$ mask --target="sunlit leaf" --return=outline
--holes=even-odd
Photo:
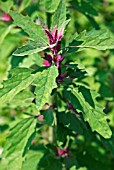
[[[43,29],[41,25],[38,25],[32,21],[32,19],[28,16],[24,16],[21,14],[15,11],[10,11],[10,15],[11,15],[14,21],[14,24],[20,27],[29,35],[31,39],[42,43],[46,45],[48,44],[48,41],[45,34]]]
[[[76,34],[72,36],[72,39],[75,41],[71,42],[71,43],[69,47],[72,48],[76,48],[77,50],[81,50],[85,48],[93,48],[99,50],[113,49],[114,47],[114,36],[111,35],[111,33],[105,30],[93,30],[87,33],[85,32],[87,31],[84,31],[79,34],[76,33]]]
[[[66,94],[67,99],[68,99],[73,106],[78,112],[82,112],[84,119],[84,120],[88,122],[92,130],[97,132],[102,136],[105,138],[110,138],[112,134],[112,133],[106,120],[106,117],[103,111],[104,108],[97,102],[96,97],[99,95],[96,92],[86,88],[82,86],[77,87],[79,88],[72,88],[67,91]]]
[[[55,11],[57,8],[59,4],[60,0],[54,1],[56,0],[42,0],[41,2],[45,7],[47,12],[51,13],[55,12]]]
[[[58,7],[56,11],[53,16],[52,27],[52,28],[57,27],[55,28],[60,29],[65,21],[66,21],[66,7],[65,0],[60,0],[59,6]]]
[[[35,134],[36,120],[34,117],[29,117],[24,119],[14,126],[10,131],[11,131],[7,139],[6,143],[4,147],[3,156],[3,165],[5,165],[8,170],[12,170],[13,169],[17,170],[21,170],[22,166],[22,163],[24,159],[25,154],[30,146],[30,144],[32,140],[33,139]]]
[[[41,73],[39,77],[34,81],[34,85],[36,86],[35,92],[36,98],[36,104],[39,110],[42,108],[45,103],[49,101],[49,98],[53,89],[57,87],[56,82],[56,78],[58,75],[58,71],[56,66],[53,66],[49,67],[45,70],[42,72]]]
[[[36,53],[37,53],[44,50],[50,46],[44,46],[40,43],[34,41],[30,41],[25,45],[23,46],[18,48],[13,54],[13,55],[17,56],[21,56],[30,55]]]
[[[0,88],[0,95],[1,101],[0,99],[0,104],[2,104],[6,102],[10,102],[17,93],[18,93],[27,87],[33,82],[36,77],[35,78],[34,74],[31,74],[32,70],[25,68],[16,68],[12,70],[11,73],[12,77],[7,80],[6,79],[3,83],[3,88]]]

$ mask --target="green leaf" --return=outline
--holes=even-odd
[[[76,63],[72,62],[74,63],[70,62],[72,63],[67,64],[67,69],[68,73],[71,78],[79,78],[77,79],[85,77],[87,74],[87,73],[83,65],[79,63],[74,62]]]
[[[31,1],[32,0],[23,0],[21,3],[20,7],[19,8],[20,13],[21,12],[30,5]]]
[[[10,11],[10,15],[11,15],[14,21],[14,24],[20,27],[29,35],[31,39],[42,43],[43,44],[47,46],[48,42],[48,40],[41,25],[38,25],[33,22],[29,16],[24,16],[19,13],[15,11]]]
[[[42,67],[44,59],[37,53],[36,53],[32,55],[26,56],[23,60],[19,65],[20,67],[24,67],[29,68],[34,65],[37,65],[38,67]],[[20,58],[19,56],[18,58]],[[14,56],[13,55],[13,57],[14,57]]]
[[[86,88],[82,86],[77,87],[79,88],[73,88],[69,89],[66,93],[66,97],[73,106],[78,112],[82,112],[84,119],[84,120],[88,122],[92,130],[97,132],[102,136],[105,138],[110,138],[112,134],[112,133],[106,120],[106,117],[104,113],[103,114],[103,110],[104,108],[96,101],[96,97],[99,95],[96,92]]]
[[[67,138],[70,133],[68,128],[61,123],[65,123],[59,120],[59,122],[62,122],[58,125],[60,126],[57,126],[57,136],[56,134],[58,146],[60,146],[66,143],[67,143]],[[61,113],[60,112],[60,114],[61,114]],[[60,117],[59,116],[59,118],[60,118]],[[66,118],[67,120],[67,117]]]
[[[85,167],[82,167],[77,170],[89,170]]]
[[[34,81],[34,85],[36,86],[35,92],[36,98],[36,104],[39,110],[43,108],[41,107],[43,107],[45,103],[49,101],[49,98],[53,89],[57,87],[56,82],[56,78],[58,75],[58,71],[57,67],[52,65],[53,66],[49,67],[41,72],[40,76],[37,78],[38,79]]]
[[[11,25],[7,26],[3,24],[0,24],[0,38],[1,36],[0,41],[0,45],[1,45],[6,37],[11,31],[14,26],[15,25]]]
[[[87,33],[86,31],[81,32],[78,36],[77,32],[74,36],[73,34],[74,38],[74,40],[70,45],[71,48],[76,48],[78,50],[79,47],[79,51],[85,48],[93,48],[99,50],[113,49],[114,47],[114,38],[112,34],[111,36],[111,33],[106,30],[93,30]]]
[[[42,114],[44,115],[44,119],[45,119],[47,124],[51,126],[52,125],[54,120],[53,109],[51,107],[48,109],[43,111]]]
[[[79,166],[75,156],[73,155],[69,156],[71,157],[65,157],[64,160],[63,159],[66,169],[74,170],[72,169],[77,170],[78,170],[78,168]],[[72,168],[71,169],[71,167],[72,167]],[[73,168],[74,167],[76,168]]]
[[[65,0],[60,0],[59,6],[58,7],[56,11],[53,16],[52,27],[53,29],[55,27],[59,30],[63,25],[63,24],[66,20],[66,9]]]
[[[51,13],[55,12],[55,11],[57,8],[59,4],[60,0],[54,1],[56,0],[42,0],[44,1],[40,3],[44,3],[42,4],[44,5],[47,12]]]
[[[0,2],[1,6],[1,8],[4,12],[8,13],[11,8],[12,8],[14,4],[13,0],[11,0],[4,2]]]
[[[41,43],[39,43],[35,41],[30,41],[25,45],[23,46],[18,48],[13,54],[13,55],[17,56],[21,56],[30,55],[36,53],[37,53],[44,50],[50,46],[45,46]]]
[[[30,105],[31,105],[31,103],[33,100],[35,96],[34,95],[31,91],[25,90],[24,90],[20,92],[10,101],[9,106],[10,104],[10,106],[15,108],[15,107],[19,106],[17,107],[26,107]]]
[[[29,117],[22,120],[11,129],[11,132],[8,137],[6,143],[4,147],[3,156],[3,166],[4,164],[7,168],[9,170],[15,169],[16,170],[21,170],[22,168],[22,163],[24,159],[25,154],[28,149],[33,138],[35,134],[36,120],[34,117]]]
[[[27,155],[27,158],[23,164],[22,169],[23,170],[36,170],[37,168],[38,163],[43,155],[43,153],[38,151],[34,151],[30,150]]]
[[[71,130],[74,131],[79,134],[83,134],[83,128],[82,124],[76,116],[76,115],[70,112],[66,113],[62,112],[59,114],[58,113],[59,122],[65,124],[63,125],[67,127]]]
[[[3,88],[0,88],[0,98],[1,98],[0,102],[1,106],[4,102],[10,102],[17,93],[18,93],[30,85],[34,80],[37,76],[38,75],[31,74],[32,70],[25,68],[16,68],[12,70],[11,73],[12,76],[9,79],[4,81],[3,84]]]
[[[59,159],[55,157],[53,157],[55,156],[49,153],[46,153],[42,158],[39,163],[38,166],[38,170],[62,170],[62,164],[60,160],[61,159]]]

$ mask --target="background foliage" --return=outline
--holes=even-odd
[[[114,49],[114,0],[68,0],[64,1],[46,0],[1,0],[0,3],[0,152],[4,152],[0,156],[1,161],[0,166],[3,170],[9,169],[20,170],[81,170],[113,170],[114,164]],[[62,67],[62,72],[69,75],[62,81],[58,79],[58,84],[54,83],[59,73],[57,67],[53,64],[49,67],[44,67],[44,55],[43,51],[50,54],[49,50],[48,41],[43,30],[41,25],[37,25],[39,22],[51,28],[57,24],[57,30],[66,26],[62,42],[61,49],[65,56]],[[14,23],[11,18],[7,21],[2,17],[7,13],[14,19]],[[36,102],[33,101],[36,95]],[[38,41],[43,42],[38,44]],[[67,15],[67,21],[65,22]]]

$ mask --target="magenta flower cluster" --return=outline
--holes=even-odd
[[[45,66],[50,66],[52,63],[53,60],[55,64],[59,69],[61,62],[62,62],[64,58],[63,54],[59,54],[59,53],[61,49],[61,40],[63,36],[63,29],[60,29],[60,31],[57,30],[55,26],[54,28],[51,32],[48,28],[43,29],[45,30],[45,33],[49,41],[49,46],[52,53],[52,55],[45,53],[45,57],[44,57],[45,59],[43,63]]]

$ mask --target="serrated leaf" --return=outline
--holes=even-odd
[[[3,88],[0,88],[0,98],[1,98],[0,102],[1,106],[4,102],[10,102],[17,93],[18,93],[30,85],[34,80],[36,78],[34,74],[31,74],[32,70],[31,70],[27,68],[16,68],[12,70],[11,73],[12,77],[7,80],[3,82]]]
[[[28,149],[33,138],[35,133],[36,121],[37,120],[33,117],[28,117],[30,118],[26,118],[21,121],[11,129],[11,132],[8,137],[6,143],[4,147],[3,156],[3,165],[7,166],[6,167],[6,169],[10,170],[14,169],[17,170],[21,170],[22,168],[22,163],[24,159],[25,154]]]
[[[14,21],[14,24],[20,27],[29,35],[31,39],[42,43],[45,45],[49,44],[48,43],[48,39],[47,39],[43,29],[41,25],[39,25],[35,24],[29,16],[24,16],[21,14],[15,11],[10,11],[10,14]]]
[[[57,8],[59,4],[60,0],[54,1],[56,0],[43,0],[43,5],[44,5],[47,12],[51,13],[55,12],[55,11]],[[41,1],[41,3],[42,3],[42,2]]]
[[[99,95],[96,92],[81,86],[77,87],[79,88],[72,88],[68,91],[66,92],[67,98],[73,106],[78,112],[82,112],[84,119],[84,120],[88,122],[92,130],[97,132],[102,136],[105,138],[110,138],[112,134],[112,133],[106,120],[106,117],[104,113],[103,114],[103,110],[104,108],[96,101],[96,97]]]
[[[57,67],[52,65],[53,66],[46,68],[48,69],[43,70],[40,75],[34,83],[36,87],[35,91],[36,99],[36,104],[39,110],[43,108],[41,107],[43,107],[45,103],[49,101],[49,98],[53,89],[57,87],[56,82],[56,78],[58,75],[58,71]]]
[[[23,46],[18,48],[13,54],[13,55],[17,56],[21,56],[30,55],[36,53],[37,53],[44,50],[50,46],[43,46],[43,44],[41,43],[39,43],[35,41],[30,41],[25,45]]]
[[[14,3],[13,0],[9,0],[11,1],[1,2],[0,1],[1,8],[3,11],[8,12],[9,12],[9,10],[13,7]]]
[[[70,44],[71,49],[72,48],[76,48],[79,51],[85,48],[93,48],[99,50],[113,49],[114,47],[114,38],[111,34],[111,33],[106,30],[93,30],[87,33],[86,31],[81,32],[78,36],[77,33],[74,37],[74,39],[73,43]]]
[[[52,27],[53,29],[55,27],[59,30],[62,26],[63,24],[66,20],[66,9],[65,0],[60,0],[59,6],[58,7],[53,16]]]

